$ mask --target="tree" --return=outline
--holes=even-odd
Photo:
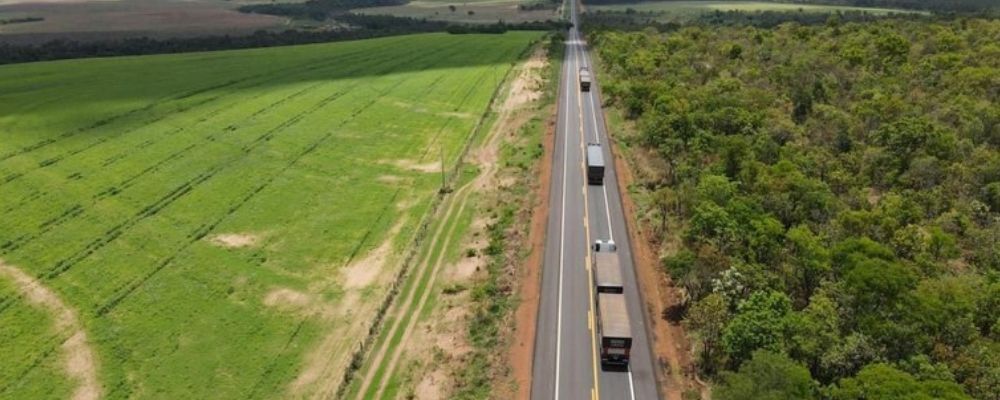
[[[876,132],[877,143],[889,150],[894,157],[894,163],[897,173],[902,173],[909,169],[913,159],[922,153],[944,160],[951,158],[955,145],[955,138],[953,133],[925,117],[905,117],[884,126]]]
[[[829,390],[829,398],[833,400],[868,400],[872,399],[887,400],[971,400],[955,382],[935,380],[919,381],[911,375],[884,363],[877,363],[867,366],[861,370],[856,377],[843,379],[834,387]]]
[[[710,375],[715,373],[719,364],[719,355],[717,350],[725,327],[729,320],[729,307],[722,295],[713,293],[700,300],[692,306],[685,321],[688,328],[696,332],[697,338],[700,344],[699,356],[701,360],[700,364],[704,371]]]
[[[757,291],[738,305],[736,315],[727,326],[723,334],[722,341],[727,353],[730,357],[730,364],[739,365],[751,355],[755,350],[762,349],[777,351],[781,349],[782,345],[781,341],[785,331],[786,322],[785,317],[791,310],[791,303],[787,296],[782,293],[774,291]]]
[[[675,210],[676,198],[673,190],[668,187],[663,187],[653,192],[652,200],[657,209],[660,222],[658,232],[661,235],[665,234],[668,220],[669,222],[670,211],[673,207]]]
[[[938,343],[953,347],[965,346],[978,337],[979,332],[975,323],[977,306],[981,304],[985,288],[981,278],[967,275],[965,276],[949,276],[921,281],[908,297],[906,311],[907,318],[914,326],[914,331],[919,332],[920,341],[914,341],[913,346],[923,346],[925,350],[930,350],[933,344]]]
[[[808,370],[787,357],[783,355],[761,350],[753,353],[752,359],[741,366],[738,373],[728,372],[722,375],[721,381],[714,390],[713,399],[718,400],[807,400],[816,398],[816,388]]]
[[[799,225],[788,230],[785,235],[788,258],[787,262],[795,272],[796,280],[791,286],[797,288],[798,299],[802,301],[809,299],[822,280],[829,278],[832,270],[829,250],[822,242],[820,238],[806,225]]]
[[[836,303],[824,293],[820,292],[810,298],[809,304],[805,309],[790,316],[788,322],[790,335],[789,344],[789,354],[796,359],[805,362],[814,376],[824,373],[822,366],[823,356],[828,353],[841,342],[841,322]]]
[[[457,7],[453,5],[449,5],[448,7],[451,12],[455,12],[457,9]]]

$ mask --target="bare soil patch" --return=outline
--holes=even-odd
[[[266,306],[275,307],[299,309],[303,308],[312,303],[310,295],[301,292],[286,288],[280,288],[271,291],[264,298],[263,302]]]
[[[102,393],[102,388],[98,379],[99,371],[97,360],[95,354],[88,341],[86,332],[81,325],[75,311],[65,304],[57,294],[37,280],[16,267],[6,264],[0,259],[0,275],[5,276],[13,282],[27,301],[32,304],[40,307],[52,314],[57,332],[69,336],[60,347],[64,357],[66,373],[77,385],[72,394],[72,400],[94,400],[100,398]]]
[[[392,161],[383,161],[383,163],[388,163],[403,169],[420,172],[429,173],[439,173],[441,170],[441,165],[440,161],[425,163],[421,164],[412,160],[396,160]]]
[[[247,234],[221,234],[215,235],[210,238],[210,242],[221,247],[232,248],[238,248],[249,247],[257,244],[261,240],[260,236],[252,234]]]
[[[366,287],[375,282],[377,277],[383,272],[383,268],[388,260],[392,255],[392,240],[385,241],[378,247],[369,252],[366,256],[353,262],[341,270],[342,285],[349,289],[357,289]],[[398,228],[395,229],[398,234]]]
[[[391,276],[389,265],[396,260],[393,244],[406,222],[405,217],[390,229],[382,243],[362,257],[351,262],[325,279],[319,278],[305,295],[306,309],[311,315],[318,315],[333,326],[314,349],[306,355],[301,372],[290,384],[288,390],[290,397],[314,399],[326,399],[334,397],[344,378],[352,352],[345,349],[356,348],[367,333],[367,323],[378,309],[378,303],[360,301],[361,292],[375,285],[387,287]],[[320,301],[317,294],[333,286],[343,287],[347,293],[334,305]],[[303,294],[279,290],[272,293],[279,304],[297,304],[303,301]]]
[[[406,180],[401,177],[393,175],[381,175],[376,178],[377,181],[388,184],[397,184]]]

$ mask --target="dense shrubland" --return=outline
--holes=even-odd
[[[767,1],[781,3],[829,5],[863,7],[898,8],[924,10],[949,13],[956,12],[975,12],[998,7],[998,3],[994,0],[764,0]],[[644,2],[644,0],[587,0],[586,3],[594,5],[603,4],[623,4]],[[693,0],[654,0],[658,1],[677,1],[688,2]]]
[[[781,398],[810,399],[1000,399],[1000,74],[1000,20],[973,19],[934,22],[894,19],[860,24],[832,21],[823,25],[784,24],[768,30],[754,27],[685,27],[669,33],[596,31],[590,33],[602,64],[605,99],[625,116],[632,131],[620,139],[638,161],[636,189],[648,223],[663,242],[663,265],[687,297],[685,322],[694,336],[700,371],[718,381],[715,396],[722,399]]]

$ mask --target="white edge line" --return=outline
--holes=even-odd
[[[633,382],[633,378],[632,374],[631,367],[629,367],[628,372],[629,382],[629,386],[631,398],[631,400],[635,400],[635,394]]]

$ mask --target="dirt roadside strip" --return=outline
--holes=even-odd
[[[99,373],[96,356],[88,341],[86,332],[81,325],[75,311],[66,305],[56,293],[36,279],[14,266],[6,264],[0,259],[0,277],[5,277],[12,281],[26,301],[45,310],[52,315],[54,322],[54,330],[67,338],[61,346],[67,376],[77,384],[72,394],[71,400],[95,400],[101,397],[102,390],[98,377]]]
[[[528,241],[532,249],[520,270],[518,295],[520,300],[514,316],[515,324],[515,336],[509,353],[513,376],[517,385],[516,399],[528,399],[530,395],[537,319],[540,297],[541,271],[543,260],[549,205],[549,193],[551,182],[552,162],[555,140],[555,114],[553,109],[545,119],[545,134],[542,140],[543,152],[539,166],[540,171],[538,185],[534,190],[535,203],[533,208]]]

